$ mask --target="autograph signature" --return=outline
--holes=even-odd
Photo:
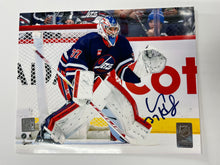
[[[178,100],[176,103],[175,97],[173,95],[169,95],[169,102],[171,105],[171,106],[168,110],[167,105],[164,104],[168,102],[165,97],[164,94],[160,94],[157,98],[156,102],[153,108],[152,109],[149,107],[148,98],[146,98],[146,105],[147,109],[150,113],[154,113],[155,114],[151,117],[146,117],[145,120],[146,122],[149,118],[153,124],[154,120],[153,118],[157,118],[158,122],[160,120],[158,115],[156,113],[155,115],[156,111],[157,109],[162,119],[166,119],[164,118],[169,114],[171,114],[171,116],[175,116],[177,111],[177,109],[176,108],[179,102]],[[163,105],[158,105],[158,103],[161,99],[163,101],[162,104]]]

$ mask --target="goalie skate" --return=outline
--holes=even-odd
[[[58,142],[56,142],[52,139],[50,134],[43,128],[39,131],[39,132],[35,140],[36,143],[46,143],[57,144],[61,144]]]

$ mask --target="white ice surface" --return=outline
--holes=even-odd
[[[176,134],[151,134],[155,144],[151,145],[152,144],[146,145],[140,145],[124,144],[120,142],[115,142],[107,140],[99,139],[93,140],[95,139],[86,139],[82,140],[78,139],[74,140],[68,140],[62,145],[55,144],[35,143],[23,145],[22,140],[17,140],[16,144],[16,148],[17,152],[22,153],[74,153],[79,154],[83,153],[90,154],[132,154],[184,154],[201,154],[200,135],[193,135],[193,148],[178,148],[176,142]]]

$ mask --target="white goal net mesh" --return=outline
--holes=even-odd
[[[36,123],[41,121],[37,121],[39,119],[41,120],[51,113],[57,110],[65,104],[65,100],[60,91],[57,82],[57,76],[55,71],[48,64],[44,63],[42,59],[40,65],[37,61],[33,43],[34,43],[33,35],[33,31],[40,31],[43,35],[43,54],[50,63],[52,67],[57,68],[60,58],[63,52],[67,51],[80,37],[88,33],[96,30],[96,28],[70,29],[65,29],[60,28],[64,25],[59,25],[59,30],[53,29],[48,28],[44,30],[33,29],[35,30],[19,31],[19,38],[18,42],[19,46],[17,69],[17,116],[18,120],[25,117],[34,117],[36,120]],[[104,122],[101,118],[97,116],[89,124],[95,127],[107,127],[107,123]],[[53,28],[53,25],[49,26]]]

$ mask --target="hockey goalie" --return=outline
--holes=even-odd
[[[58,75],[58,84],[62,94],[67,102],[66,104],[55,112],[49,115],[41,125],[41,129],[36,139],[36,142],[44,142],[62,144],[68,138],[91,120],[96,112],[94,109],[101,111],[105,119],[107,119],[112,135],[118,140],[133,144],[147,144],[148,136],[151,130],[151,125],[142,119],[138,114],[138,110],[135,101],[132,97],[120,84],[115,81],[114,76],[111,76],[110,72],[116,73],[118,77],[124,81],[132,83],[139,83],[142,77],[144,77],[148,74],[158,73],[162,71],[166,64],[166,58],[158,51],[149,47],[142,51],[140,53],[136,61],[134,61],[133,51],[127,39],[120,35],[119,36],[120,27],[115,18],[108,16],[100,20],[100,21],[97,25],[98,32],[92,32],[80,38],[68,51],[63,53],[58,66],[58,72],[62,74],[71,84],[71,87],[62,77]]]

